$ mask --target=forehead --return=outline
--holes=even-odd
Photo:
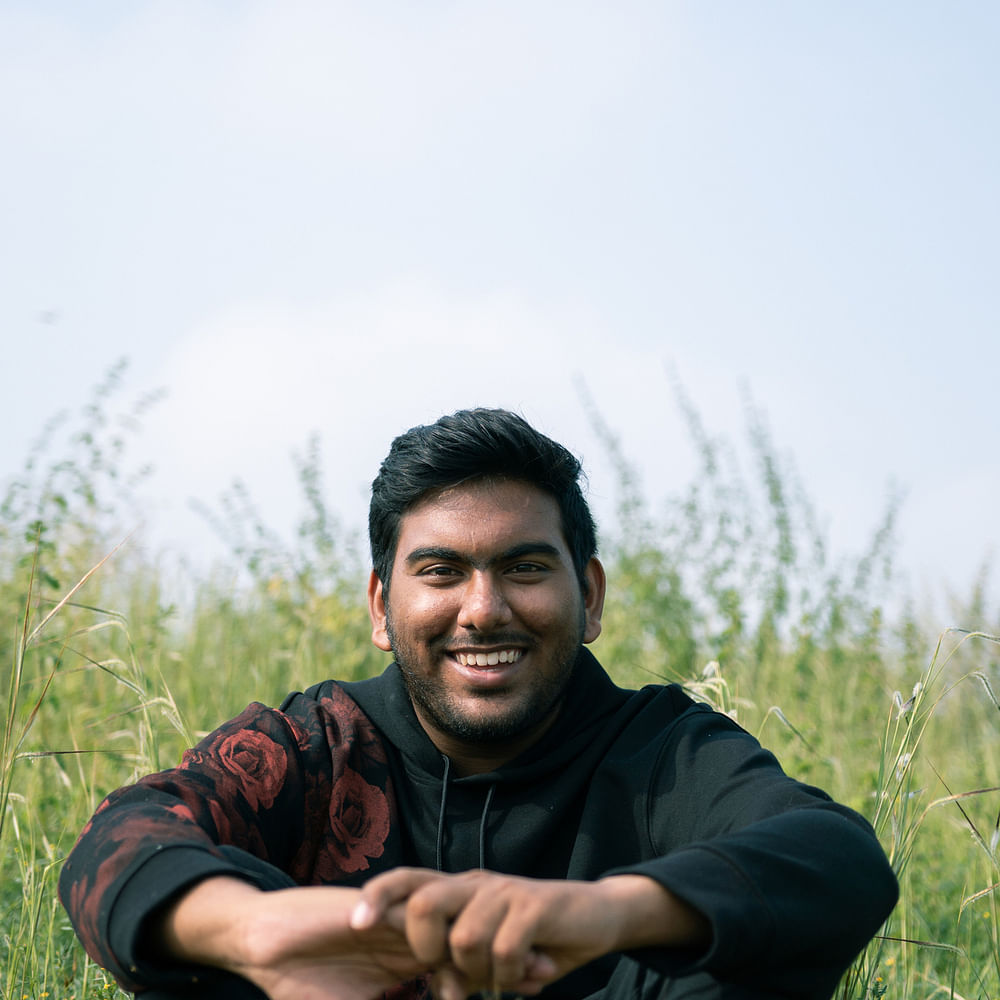
[[[438,491],[419,501],[402,516],[396,556],[403,559],[413,548],[436,544],[445,545],[458,551],[475,552],[534,541],[568,551],[563,535],[560,509],[554,497],[530,483],[506,480],[477,480]]]

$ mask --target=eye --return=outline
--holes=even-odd
[[[538,563],[521,561],[513,564],[508,569],[508,573],[519,576],[528,576],[539,575],[547,571],[547,567]]]
[[[435,580],[446,580],[459,575],[458,570],[450,566],[439,564],[435,564],[424,568],[419,571],[419,576]]]

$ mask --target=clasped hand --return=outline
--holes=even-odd
[[[529,879],[481,871],[450,875],[420,869],[400,868],[376,877],[361,890],[361,897],[351,913],[351,928],[360,932],[386,924],[400,927],[415,959],[433,974],[433,992],[443,1000],[460,1000],[476,992],[514,992],[532,996],[550,982],[599,955],[615,948],[620,927],[612,904],[615,894],[606,881],[596,883]]]
[[[650,878],[639,875],[610,876],[595,882],[529,879],[483,871],[452,874],[401,867],[372,878],[362,889],[326,886],[292,888],[266,893],[239,879],[221,875],[196,884],[166,911],[153,936],[153,946],[165,958],[226,968],[257,984],[272,1000],[370,1000],[395,985],[422,975],[431,975],[436,998],[458,1000],[477,992],[513,992],[533,996],[549,983],[602,954],[656,945],[699,947],[711,936],[706,919]]]

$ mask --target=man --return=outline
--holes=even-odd
[[[599,635],[606,583],[575,457],[508,411],[472,409],[397,437],[374,482],[369,521],[373,566],[368,592],[374,643],[396,657],[382,676],[353,684],[327,681],[286,699],[278,712],[255,704],[188,752],[180,766],[111,794],[91,821],[61,872],[60,894],[92,956],[143,997],[269,997],[273,1000],[337,1000],[513,994],[595,999],[829,997],[848,964],[889,913],[898,893],[894,876],[869,826],[855,813],[784,775],[774,758],[729,719],[693,702],[676,686],[618,690],[584,646]]]

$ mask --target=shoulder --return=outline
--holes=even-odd
[[[678,737],[683,733],[702,732],[736,732],[746,735],[735,721],[706,704],[696,701],[678,684],[650,685],[631,692],[621,711],[623,734],[632,733],[638,738],[660,745]]]
[[[645,759],[644,772],[652,787],[665,782],[674,789],[687,782],[697,796],[698,789],[714,782],[727,785],[753,786],[758,791],[762,785],[783,785],[789,781],[776,757],[731,717],[706,704],[696,701],[679,685],[649,685],[631,694],[615,744],[617,753]]]
[[[293,692],[286,697],[277,710],[299,735],[300,743],[315,744],[315,748],[340,746],[360,750],[379,759],[384,760],[381,736],[377,728],[354,696],[357,684],[327,680],[311,686],[303,692]],[[372,684],[380,679],[374,678],[360,684]]]
[[[742,766],[750,760],[758,768],[781,770],[776,758],[733,718],[707,704],[694,700],[679,684],[653,685],[637,691],[634,698],[642,703],[635,714],[630,728],[634,728],[655,747],[660,760],[671,759],[692,767],[704,766],[727,769],[732,766]]]

